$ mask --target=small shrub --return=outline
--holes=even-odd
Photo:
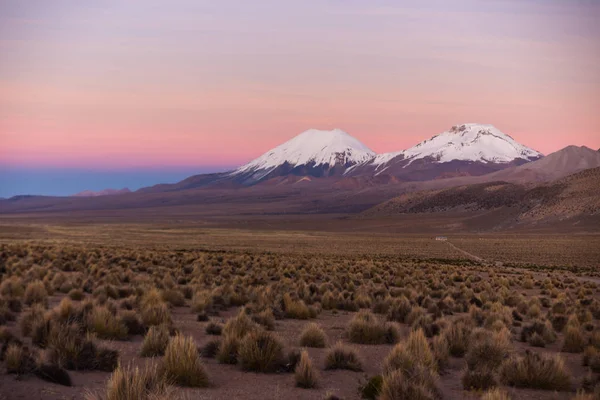
[[[163,367],[167,378],[178,385],[192,387],[204,387],[208,386],[209,382],[208,376],[199,356],[196,346],[192,337],[185,337],[180,334],[171,339],[167,346],[163,360]]]
[[[317,386],[318,376],[317,372],[312,365],[310,358],[307,351],[303,350],[301,354],[299,362],[295,369],[295,376],[296,386],[304,388],[313,388]]]
[[[300,345],[304,347],[323,348],[327,347],[327,337],[325,333],[318,324],[314,323],[308,323],[303,330],[300,337]]]
[[[338,369],[344,369],[354,371],[362,371],[362,363],[356,351],[340,342],[338,342],[328,351],[325,360],[325,369],[329,370]]]
[[[169,329],[166,325],[160,325],[158,326],[151,326],[147,333],[141,346],[140,355],[144,357],[163,356],[170,340]]]

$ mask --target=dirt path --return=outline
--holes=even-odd
[[[485,264],[489,264],[486,260],[473,254],[466,251],[458,247],[452,243],[448,241],[445,242],[451,247],[470,258],[480,263]]]

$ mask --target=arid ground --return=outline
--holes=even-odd
[[[0,338],[3,342],[0,399],[122,399],[125,389],[144,398],[255,399],[303,398],[460,399],[545,399],[598,398],[600,365],[600,236],[544,233],[448,235],[448,241],[436,241],[434,233],[389,233],[383,221],[366,223],[357,229],[347,229],[343,218],[329,224],[328,230],[287,229],[266,219],[247,222],[253,228],[179,221],[120,222],[95,218],[92,222],[74,218],[61,223],[51,219],[5,218],[0,222]]]

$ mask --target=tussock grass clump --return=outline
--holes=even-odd
[[[71,290],[68,293],[68,297],[73,300],[78,301],[82,300],[85,298],[85,294],[84,293],[81,289],[76,288]]]
[[[450,356],[448,343],[445,337],[440,335],[434,337],[431,344],[431,348],[438,366],[438,371],[442,370],[448,366]]]
[[[135,368],[130,365],[124,368],[121,365],[113,372],[106,385],[105,393],[102,395],[91,393],[86,394],[85,400],[131,400],[135,399],[144,400],[148,400],[167,399],[170,392],[168,384],[158,369],[156,365],[146,365],[144,369]]]
[[[163,356],[170,340],[169,329],[166,325],[159,325],[157,326],[151,326],[147,333],[141,346],[140,355],[144,357]]]
[[[275,318],[272,309],[265,309],[257,314],[253,314],[251,318],[256,323],[263,326],[266,330],[273,330],[275,327]]]
[[[382,322],[373,314],[370,311],[364,310],[358,313],[351,321],[348,328],[348,336],[350,341],[354,343],[367,344],[382,344],[386,343],[391,344],[396,343],[399,339],[400,334],[398,328],[394,323]]]
[[[228,320],[223,328],[222,335],[230,337],[242,338],[248,334],[256,330],[257,326],[246,313],[243,309],[233,318]]]
[[[162,299],[166,302],[172,306],[176,307],[180,307],[185,305],[185,298],[182,292],[176,289],[167,289],[162,292]]]
[[[4,356],[5,365],[7,373],[12,374],[17,374],[21,375],[30,372],[34,369],[34,365],[33,360],[30,355],[28,351],[20,345],[15,343],[11,343],[5,351]]]
[[[374,400],[378,399],[381,389],[383,381],[382,375],[376,375],[366,380],[365,383],[359,386],[359,391],[361,398],[370,400]]]
[[[216,358],[219,363],[226,364],[236,364],[238,359],[238,355],[240,342],[240,338],[233,336],[225,336],[219,345],[218,350],[216,354]]]
[[[526,325],[522,328],[520,337],[521,341],[526,342],[534,346],[538,347],[543,347],[548,344],[552,343],[556,341],[556,334],[555,334],[552,326],[549,321],[536,320],[531,323]],[[542,340],[544,344],[544,346],[542,346]]]
[[[20,329],[23,336],[30,336],[33,330],[33,327],[39,323],[44,321],[46,310],[44,306],[40,304],[34,304],[29,310],[24,312],[19,322]]]
[[[435,385],[436,380],[436,376],[432,374],[432,371],[424,366],[420,365],[414,369],[408,375],[405,371],[399,370],[394,370],[384,375],[383,378],[379,400],[433,400],[440,399],[441,396]]]
[[[406,340],[396,345],[384,360],[383,371],[383,381],[380,399],[435,399],[440,397],[440,393],[437,387],[437,375],[438,362],[435,358],[423,331],[419,329],[412,332]]]
[[[284,363],[283,345],[279,339],[272,333],[265,331],[255,331],[245,336],[241,341],[239,347],[239,360],[241,367],[245,370],[265,373],[276,372]]]
[[[205,387],[209,385],[209,379],[206,371],[201,361],[194,341],[192,337],[186,337],[182,335],[178,335],[171,339],[167,346],[163,360],[163,366],[166,378],[180,386],[195,387]]]
[[[474,332],[471,341],[472,342],[466,355],[467,368],[473,370],[484,369],[495,370],[500,367],[503,362],[508,356],[512,348],[510,341],[510,332],[507,330],[496,332],[490,332],[486,330],[481,330],[478,332]]]
[[[309,307],[305,304],[303,300],[293,300],[287,292],[283,297],[282,303],[284,312],[287,318],[298,319],[308,319],[312,317]]]
[[[128,332],[127,328],[120,319],[116,316],[105,306],[99,306],[94,308],[88,316],[87,323],[87,328],[96,334],[100,339],[110,339],[123,340],[127,338]]]
[[[83,329],[79,324],[57,323],[51,323],[49,327],[46,340],[48,358],[52,364],[60,365],[69,370],[98,370],[111,372],[118,366],[119,351],[98,347],[94,342],[92,338],[84,334]]]
[[[586,345],[586,341],[584,336],[581,331],[580,327],[570,325],[572,326],[567,326],[564,335],[564,339],[562,347],[563,352],[575,353],[579,353],[583,351]]]
[[[171,315],[167,304],[161,302],[161,303],[152,304],[148,305],[142,307],[140,313],[143,324],[147,326],[167,324],[165,325],[172,325]]]
[[[571,389],[571,377],[566,368],[562,359],[559,355],[549,355],[533,353],[528,351],[524,356],[513,356],[503,364],[501,371],[501,379],[506,385],[522,388],[527,388],[547,390],[567,391]]]
[[[325,369],[329,370],[340,369],[344,369],[354,371],[362,371],[362,363],[356,351],[350,347],[345,345],[341,342],[337,342],[327,353],[325,360]]]
[[[394,299],[389,309],[387,319],[395,322],[404,323],[412,310],[412,306],[409,300],[405,296],[401,296],[400,298]]]
[[[304,388],[313,388],[317,386],[318,378],[318,373],[312,365],[312,363],[307,351],[303,350],[300,356],[300,360],[295,369],[295,376],[296,386]]]
[[[0,284],[0,293],[3,297],[8,298],[22,297],[25,293],[25,289],[22,279],[16,276],[12,276],[7,279],[3,280]]]
[[[305,326],[302,332],[300,338],[300,345],[304,347],[323,348],[327,347],[327,337],[325,333],[318,324],[314,323],[310,323]]]
[[[463,357],[467,351],[469,343],[471,328],[462,321],[456,321],[449,326],[443,330],[442,334],[445,338],[448,344],[450,354],[455,357]]]
[[[137,312],[132,310],[123,310],[117,315],[121,321],[125,326],[127,328],[128,334],[133,335],[144,335],[147,330]]]
[[[434,356],[422,330],[412,331],[408,338],[403,342],[397,344],[384,360],[383,368],[384,374],[390,373],[395,370],[409,371],[419,365],[421,365],[433,371],[437,371],[437,361]]]
[[[481,398],[481,400],[510,400],[510,398],[507,393],[497,388],[495,388],[485,392]]]
[[[583,356],[583,365],[589,367],[592,371],[596,373],[600,372],[600,351],[596,347],[592,346],[588,346],[585,350]]]
[[[45,286],[43,282],[38,280],[28,284],[24,294],[24,300],[25,304],[30,305],[37,303],[47,305],[48,298],[48,294]]]

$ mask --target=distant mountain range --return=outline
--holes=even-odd
[[[118,195],[127,193],[131,193],[130,189],[126,188],[122,188],[124,189],[105,189],[100,191],[96,191],[86,190],[72,195],[72,197],[90,197],[107,196]]]
[[[109,189],[97,192],[86,191],[70,197],[18,196],[0,202],[0,213],[56,213],[76,211],[117,210],[128,213],[176,213],[184,218],[217,218],[222,215],[234,219],[261,216],[322,214],[341,215],[354,218],[393,218],[408,214],[427,214],[438,213],[472,223],[452,225],[475,229],[506,229],[523,224],[543,224],[549,221],[568,221],[572,229],[598,231],[600,216],[599,194],[596,188],[600,186],[600,152],[585,147],[569,146],[546,156],[522,144],[490,125],[463,123],[405,150],[377,155],[357,139],[338,129],[328,131],[308,130],[233,171],[192,176],[175,184],[161,184],[134,191]]]
[[[422,181],[460,176],[478,176],[530,162],[543,157],[541,153],[521,144],[491,125],[470,123],[455,126],[444,132],[405,150],[389,153],[377,154],[357,139],[338,128],[330,131],[311,129],[306,131],[231,172],[194,176],[173,185],[159,185],[141,190],[145,192],[154,192],[180,190],[210,186],[218,188],[254,185],[264,183],[292,183],[320,178],[334,177],[340,179],[348,177],[359,177],[358,181],[381,184],[414,181]]]

